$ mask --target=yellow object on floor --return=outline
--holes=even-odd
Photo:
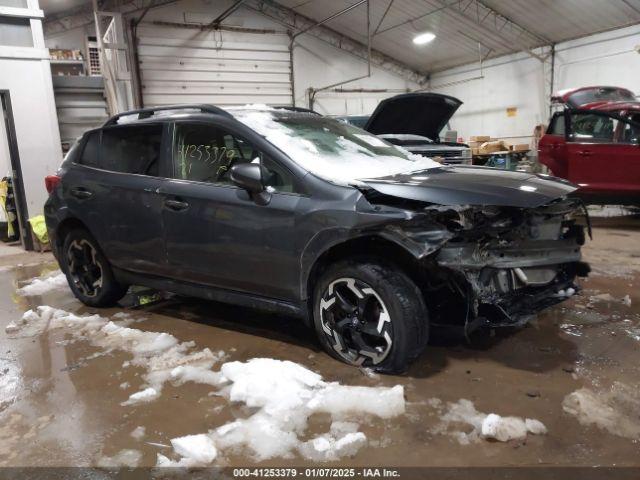
[[[29,219],[29,223],[34,234],[40,243],[45,244],[49,243],[47,228],[46,229],[45,219],[43,215],[39,215]]]
[[[6,202],[8,194],[8,181],[4,180],[0,182],[0,206],[4,212],[4,215],[7,221],[8,227],[8,237],[10,238],[14,236],[14,231],[11,218],[6,209]]]

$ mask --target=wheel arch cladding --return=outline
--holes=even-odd
[[[96,242],[99,248],[99,244],[95,238],[95,237],[86,225],[80,220],[74,217],[67,217],[59,223],[57,227],[55,232],[56,240],[56,246],[59,252],[64,244],[65,239],[68,234],[72,231],[76,229],[82,229],[87,231]]]
[[[327,243],[325,249],[318,251],[310,252],[308,248],[302,255],[302,266],[301,297],[310,307],[315,284],[327,267],[339,261],[351,259],[355,257],[376,257],[394,264],[403,270],[416,284],[420,285],[420,257],[400,243],[395,242],[377,233],[373,233],[350,238],[337,240],[331,243]]]

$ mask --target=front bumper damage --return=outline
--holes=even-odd
[[[402,225],[396,225],[387,231],[394,235],[419,258],[423,289],[433,325],[462,326],[467,334],[482,326],[500,327],[522,325],[543,309],[561,302],[580,288],[575,282],[576,277],[588,276],[589,265],[582,262],[580,248],[585,242],[584,227],[577,223],[578,214],[584,212],[578,200],[564,198],[536,208],[494,207],[478,206],[428,207],[423,210],[425,216],[418,216]]]

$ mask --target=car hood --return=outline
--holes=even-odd
[[[549,176],[472,166],[443,166],[422,171],[372,179],[360,180],[369,187],[382,194],[400,198],[444,205],[481,205],[510,206],[524,208],[532,208],[541,206],[575,191],[578,187],[567,181]]]
[[[381,101],[365,125],[364,129],[375,135],[388,134],[411,134],[426,137],[434,141],[438,141],[440,132],[463,102],[453,97],[432,93],[410,93],[395,96]]]

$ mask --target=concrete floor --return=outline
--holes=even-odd
[[[389,420],[369,419],[361,426],[370,442],[353,457],[340,460],[340,465],[449,466],[595,465],[640,466],[640,292],[640,218],[595,218],[594,240],[583,250],[594,271],[580,294],[542,314],[524,329],[476,336],[471,343],[438,337],[404,377],[372,376],[333,360],[320,351],[311,333],[294,321],[204,301],[172,298],[145,305],[99,311],[103,317],[125,310],[137,318],[136,329],[171,333],[181,341],[195,340],[197,347],[226,351],[226,361],[265,357],[295,361],[322,375],[325,379],[349,385],[382,386],[404,385],[407,404],[407,413]],[[0,466],[92,466],[127,449],[142,453],[138,465],[155,465],[157,453],[166,453],[171,438],[204,432],[246,413],[218,396],[209,395],[213,388],[201,384],[167,385],[158,400],[131,408],[120,405],[142,383],[139,370],[122,366],[131,356],[118,351],[105,355],[85,341],[70,342],[64,330],[46,331],[34,337],[9,338],[3,327],[29,309],[45,304],[81,314],[94,312],[76,301],[69,291],[62,288],[41,297],[16,296],[15,289],[25,281],[57,267],[48,254],[21,254],[0,260]],[[504,443],[482,440],[463,446],[455,437],[438,432],[444,405],[464,398],[473,401],[478,411],[540,419],[548,429],[548,434]],[[564,397],[583,388],[600,403],[597,409],[605,418],[591,426],[563,410]],[[255,464],[240,451],[219,459],[225,465]],[[266,460],[261,465],[304,465],[314,463],[297,457]],[[326,431],[326,417],[311,418],[309,430]],[[145,438],[135,439],[129,434],[140,425],[146,428]],[[628,294],[631,306],[620,301]]]

